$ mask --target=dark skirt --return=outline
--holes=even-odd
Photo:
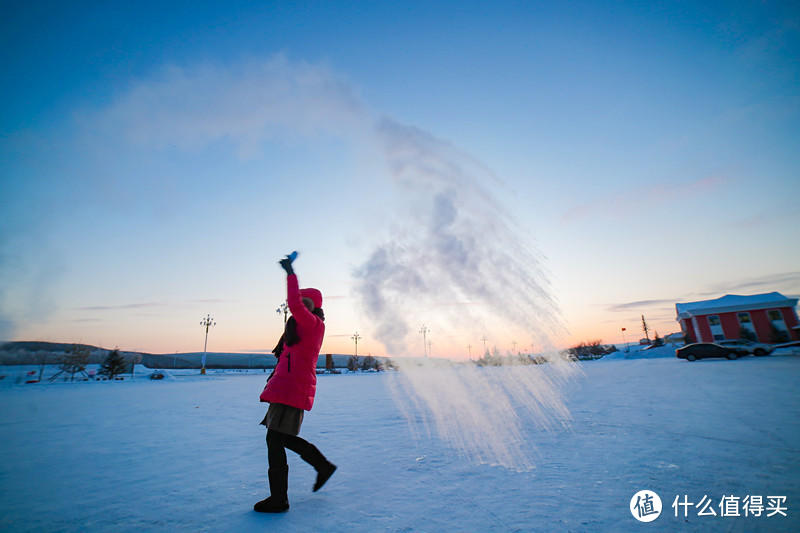
[[[298,435],[301,427],[304,416],[304,410],[291,406],[278,403],[271,403],[265,416],[261,423],[269,429],[290,435]]]

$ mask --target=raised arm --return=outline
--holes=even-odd
[[[301,327],[312,327],[317,319],[305,306],[300,295],[299,285],[296,274],[294,273],[292,264],[293,258],[288,256],[279,262],[281,266],[287,273],[287,303],[294,318]]]
[[[317,318],[306,307],[303,303],[300,295],[299,286],[296,274],[292,273],[287,275],[287,302],[292,315],[301,327],[313,327]]]

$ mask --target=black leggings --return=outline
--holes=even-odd
[[[286,454],[285,450],[288,449],[300,455],[303,460],[307,462],[318,470],[326,461],[324,457],[315,446],[302,438],[298,436],[285,434],[268,428],[266,439],[268,450],[268,459],[270,468],[283,469],[288,467]]]

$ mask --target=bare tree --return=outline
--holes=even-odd
[[[88,378],[85,369],[88,363],[90,354],[90,350],[88,346],[73,344],[71,348],[65,353],[60,362],[60,371],[49,379],[53,381],[62,374],[70,374],[70,381],[74,381],[75,374],[81,373]]]
[[[41,382],[47,361],[50,355],[47,351],[40,350],[35,353],[34,358],[36,362],[39,366],[39,373],[38,380]]]
[[[377,369],[377,360],[373,356],[369,355],[362,359],[360,366],[361,370],[369,370],[374,368]]]

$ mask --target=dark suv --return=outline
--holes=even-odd
[[[676,349],[676,357],[685,359],[692,361],[698,359],[718,357],[725,357],[729,359],[734,359],[738,358],[740,354],[738,348],[727,346],[723,346],[713,343],[692,343],[684,346],[680,348]]]

